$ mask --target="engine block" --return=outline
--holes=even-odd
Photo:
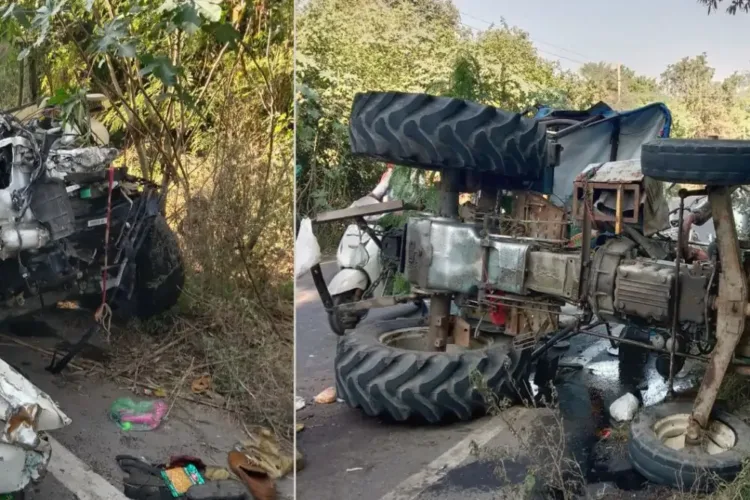
[[[675,263],[636,256],[636,243],[625,238],[615,238],[597,249],[581,286],[581,253],[563,249],[555,251],[542,250],[534,240],[483,234],[478,225],[437,217],[410,218],[406,233],[405,273],[410,283],[428,292],[448,292],[476,297],[479,289],[498,291],[517,296],[544,296],[575,303],[587,301],[596,315],[605,320],[634,319],[657,326],[669,326],[676,309],[681,321],[704,326],[714,264],[706,262],[681,266],[679,281],[681,293],[679,308],[675,307]]]
[[[425,290],[470,294],[484,284],[497,290],[518,294],[526,293],[525,280],[529,252],[533,248],[532,244],[512,239],[493,236],[483,237],[476,225],[462,223],[447,218],[410,218],[407,228],[405,273],[409,282]]]

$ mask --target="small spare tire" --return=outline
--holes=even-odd
[[[355,95],[350,120],[350,138],[352,153],[402,165],[432,169],[452,168],[466,171],[487,173],[519,180],[535,180],[540,178],[547,161],[547,143],[545,127],[538,121],[492,107],[460,99],[402,92],[368,92]]]
[[[659,139],[643,145],[641,153],[641,167],[644,175],[661,181],[679,183],[700,184],[714,186],[728,186],[750,184],[750,141],[736,140],[688,139]]]
[[[744,460],[750,457],[750,427],[739,418],[726,412],[714,409],[711,416],[712,443],[709,450],[699,449],[679,449],[680,429],[686,425],[686,420],[692,411],[693,402],[669,402],[646,408],[639,413],[631,425],[629,448],[630,459],[635,469],[652,482],[673,487],[682,488],[686,491],[713,489],[715,477],[725,481],[730,481],[741,471]],[[719,446],[717,442],[725,445],[732,441],[731,446]]]
[[[527,357],[512,348],[512,339],[508,337],[478,337],[477,342],[481,347],[453,352],[432,352],[411,347],[423,340],[428,324],[424,318],[404,318],[363,325],[339,339],[335,361],[335,375],[338,394],[349,406],[362,409],[368,416],[379,416],[398,421],[410,420],[437,423],[471,419],[476,415],[486,413],[490,405],[488,401],[506,396],[512,400],[522,393],[519,386],[525,371]]]

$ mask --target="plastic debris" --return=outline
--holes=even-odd
[[[314,398],[315,403],[320,404],[330,404],[336,402],[336,391],[334,387],[328,387]]]
[[[627,393],[611,403],[609,410],[612,417],[618,422],[629,421],[633,419],[639,407],[639,402],[635,395],[631,393]]]
[[[164,400],[146,401],[141,401],[137,402],[129,398],[118,398],[112,405],[110,409],[110,418],[118,424],[121,429],[128,431],[147,431],[156,429],[160,424],[167,413],[168,409],[168,405]]]
[[[605,428],[598,430],[596,434],[601,439],[607,439],[611,436],[612,432],[613,431],[609,428]]]
[[[297,423],[295,427],[296,432],[298,433],[305,429],[305,425],[302,423]]]
[[[303,397],[297,396],[295,396],[295,411],[298,411],[302,409],[306,406],[306,403]]]
[[[298,277],[309,271],[311,267],[319,263],[321,259],[321,252],[319,244],[312,230],[312,221],[308,218],[304,218],[301,222],[300,228],[295,245],[295,276]]]
[[[364,469],[361,467],[353,467],[355,468],[350,468],[346,469],[346,472],[349,472],[360,471]]]
[[[205,480],[195,465],[190,464],[184,467],[179,467],[169,468],[162,471],[161,475],[174,498],[178,497],[184,494],[194,485],[205,484]]]
[[[227,469],[220,467],[211,466],[207,466],[203,475],[209,481],[219,481],[226,480],[231,478],[231,473]]]

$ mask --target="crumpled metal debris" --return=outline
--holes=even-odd
[[[37,432],[57,429],[71,424],[71,419],[66,416],[49,396],[40,390],[8,364],[0,358],[0,421],[7,422],[22,406],[27,407],[35,404],[40,408],[35,418],[35,428]]]
[[[50,176],[59,178],[63,178],[69,173],[90,173],[104,170],[113,162],[120,152],[116,148],[96,147],[83,147],[85,148],[65,149],[54,149],[49,152],[45,165]]]
[[[46,469],[50,459],[51,448],[43,431],[56,429],[69,425],[71,421],[48,396],[4,361],[0,359],[0,491],[19,491],[31,482],[40,480]]]
[[[35,424],[39,411],[39,405],[22,405],[13,409],[13,413],[7,418],[0,440],[9,444],[16,444],[28,449],[35,449],[39,444],[40,438],[35,429]]]

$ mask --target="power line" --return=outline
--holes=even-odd
[[[565,56],[563,55],[551,52],[541,49],[537,48],[538,51],[552,56],[564,59],[580,64],[586,64],[590,62],[592,61],[583,61]]]
[[[584,61],[566,56],[561,54],[556,53],[543,49],[536,47],[536,51],[549,55],[563,59],[579,64],[585,64],[592,61]],[[481,31],[480,29],[474,26],[462,22],[458,22],[462,25],[476,31]],[[534,39],[530,41],[535,42]]]
[[[539,51],[564,59],[581,64],[585,64],[587,62],[591,62],[592,58],[584,54],[562,46],[534,38],[530,39],[537,44],[549,45],[548,46],[583,57],[586,61],[583,61],[566,56],[539,49]],[[459,11],[460,14],[469,18],[486,24],[489,26],[497,25],[497,23],[484,20],[463,11]],[[463,25],[478,30],[480,29],[462,22],[460,23]]]

